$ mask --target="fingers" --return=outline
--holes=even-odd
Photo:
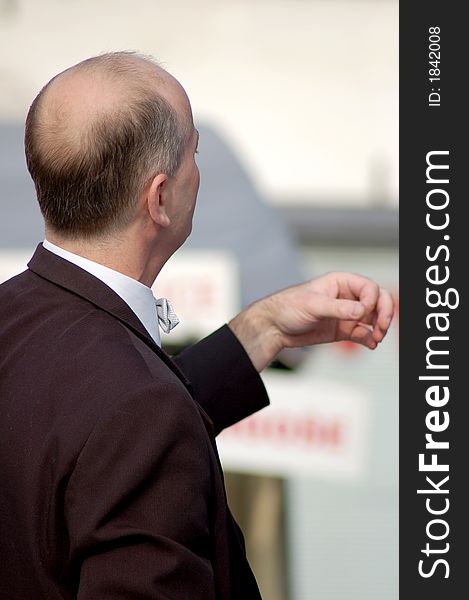
[[[352,273],[339,273],[340,278],[344,280],[340,289],[346,287],[348,291],[364,305],[365,309],[365,314],[371,313],[376,307],[380,293],[380,288],[375,282],[363,276]]]
[[[378,298],[375,309],[365,315],[361,322],[372,326],[373,338],[376,342],[381,342],[384,338],[391,324],[394,311],[394,305],[393,300],[388,290],[380,289]]]
[[[371,310],[367,309],[362,301],[357,301],[345,299],[337,299],[319,295],[315,295],[313,300],[315,317],[319,319],[330,318],[337,319],[341,321],[358,321],[363,325],[362,329],[356,330],[355,335],[361,336],[359,343],[362,343],[362,336],[366,334],[366,339],[372,339],[377,343],[381,342],[384,338],[389,328],[393,314],[393,301],[391,296],[387,290],[378,288],[378,296]],[[369,303],[372,296],[368,296],[368,307]]]
[[[352,320],[357,321],[364,317],[365,313],[365,308],[361,302],[345,299],[338,299],[332,298],[318,294],[315,294],[311,300],[311,307],[315,317],[319,319],[330,318],[342,320]]]
[[[394,312],[394,303],[391,295],[387,290],[380,288],[376,283],[369,279],[359,275],[351,273],[336,273],[336,278],[337,284],[341,292],[358,299],[365,309],[364,316],[360,319],[362,323],[371,325],[372,338],[378,343],[383,340],[391,324]]]
[[[392,297],[388,291],[379,287],[376,283],[365,277],[356,274],[345,273],[331,273],[309,282],[301,288],[302,293],[306,292],[303,297],[307,301],[302,312],[302,327],[289,332],[297,334],[303,333],[305,322],[316,328],[317,334],[313,336],[314,330],[311,330],[315,343],[322,343],[326,341],[350,340],[373,350],[384,338],[390,326],[394,311],[394,307]],[[322,322],[322,325],[311,325],[315,322]]]
[[[374,338],[373,332],[374,331],[361,324],[357,324],[353,329],[349,335],[349,340],[362,345],[370,349],[374,349],[377,347],[378,343]]]
[[[380,292],[376,308],[376,319],[373,331],[373,336],[376,342],[381,342],[388,330],[392,321],[394,310],[394,303],[391,295],[387,290],[381,289]]]

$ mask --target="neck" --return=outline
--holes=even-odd
[[[97,240],[79,239],[70,239],[64,238],[51,231],[46,229],[46,239],[52,243],[66,250],[124,274],[142,283],[150,288],[168,258],[159,257],[153,245],[137,241],[122,233],[115,236]]]

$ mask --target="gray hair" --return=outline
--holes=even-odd
[[[41,91],[33,102],[27,116],[25,132],[25,149],[27,165],[35,185],[39,206],[47,224],[55,231],[65,237],[94,237],[120,229],[131,221],[137,201],[151,177],[158,173],[173,176],[179,168],[189,137],[189,123],[183,123],[167,100],[148,81],[149,77],[158,77],[156,68],[150,74],[148,67],[159,66],[152,59],[131,52],[115,52],[87,59],[53,78]],[[122,101],[110,110],[98,111],[85,122],[75,126],[64,111],[62,103],[50,102],[47,96],[54,82],[65,74],[87,73],[103,82],[110,82],[121,90]]]

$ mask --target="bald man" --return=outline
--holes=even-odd
[[[242,535],[227,506],[215,437],[221,430],[269,404],[259,373],[284,348],[350,339],[373,350],[384,338],[394,313],[390,295],[364,276],[335,272],[257,301],[216,332],[172,360],[160,347],[159,325],[169,330],[177,320],[169,304],[156,304],[150,288],[165,263],[190,234],[199,181],[195,157],[198,139],[187,94],[174,78],[149,59],[130,53],[113,53],[89,59],[52,78],[35,99],[27,117],[25,139],[26,157],[45,223],[45,234],[25,272],[0,286],[0,597],[11,600],[66,599],[248,600],[261,598],[247,560]]]

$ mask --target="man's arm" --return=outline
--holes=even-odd
[[[304,346],[337,341],[349,340],[373,349],[384,339],[393,317],[393,301],[389,292],[380,288],[376,283],[360,275],[339,272],[328,274],[305,283],[287,288],[254,303],[249,306],[230,321],[229,326],[245,349],[257,371],[262,371],[283,348]]]
[[[195,398],[212,420],[215,434],[268,405],[269,399],[263,383],[244,347],[230,328],[225,325],[196,344],[186,349],[173,359],[192,383]]]
[[[240,313],[226,326],[181,353],[175,360],[193,384],[195,397],[212,419],[216,433],[268,405],[268,398],[261,379],[256,375],[267,366],[284,347],[296,347],[342,340],[351,340],[373,349],[382,341],[390,325],[393,314],[393,302],[389,293],[367,278],[349,273],[332,273],[303,284],[287,288],[254,303]]]

